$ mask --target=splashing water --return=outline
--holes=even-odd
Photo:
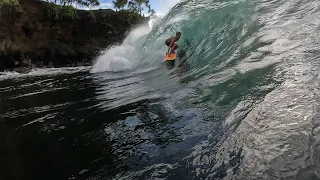
[[[291,179],[296,180],[311,180],[320,179],[320,122],[319,118],[320,100],[320,50],[320,1],[310,0],[185,0],[174,7],[166,16],[150,25],[146,24],[130,32],[121,45],[109,48],[96,61],[90,72],[84,69],[51,69],[39,70],[21,78],[20,74],[8,73],[0,74],[0,132],[4,140],[0,142],[0,150],[4,150],[2,173],[6,177],[34,179],[122,179],[205,179],[240,180],[244,179],[265,180]],[[167,37],[174,35],[176,31],[182,31],[182,37],[178,42],[178,65],[169,70],[163,63],[163,55],[167,48],[164,43]]]
[[[306,0],[300,2],[292,0],[282,1],[260,0],[255,1],[241,0],[220,1],[212,0],[186,0],[177,5],[162,20],[158,25],[154,26],[140,48],[135,49],[134,61],[149,66],[159,66],[161,54],[165,52],[164,39],[178,31],[182,31],[182,38],[179,42],[178,55],[181,51],[191,69],[184,76],[196,86],[202,86],[197,91],[197,100],[202,108],[209,107],[213,117],[221,116],[226,119],[221,123],[224,133],[217,139],[204,141],[195,146],[192,151],[186,158],[186,162],[182,162],[177,165],[168,160],[171,164],[158,164],[162,172],[173,179],[178,178],[169,171],[178,172],[189,172],[193,178],[198,177],[206,179],[245,179],[249,177],[255,179],[274,179],[302,177],[299,167],[303,167],[303,172],[310,178],[319,176],[317,158],[311,160],[307,157],[314,157],[313,151],[319,153],[319,149],[305,146],[300,148],[297,138],[308,142],[308,136],[314,133],[312,129],[319,126],[313,124],[314,106],[318,107],[319,103],[312,100],[315,95],[311,89],[319,88],[317,84],[302,85],[310,80],[309,75],[317,79],[317,75],[311,75],[313,71],[311,67],[318,69],[315,60],[305,61],[311,57],[309,50],[318,47],[319,41],[314,35],[320,33],[316,30],[320,23],[316,18],[319,14],[320,5],[318,1]],[[142,177],[151,177],[145,174],[152,168],[155,174],[152,178],[160,178],[157,166],[149,166],[139,172],[135,171],[129,172],[122,179]],[[298,155],[302,152],[307,152],[309,148],[314,149],[304,158]],[[319,57],[318,50],[311,50],[312,56]],[[289,163],[298,161],[303,163],[299,165]],[[229,108],[233,109],[230,113],[224,114]],[[193,167],[187,170],[181,167]],[[254,105],[258,101],[262,102],[258,105]],[[280,156],[285,161],[278,160]]]
[[[139,49],[143,41],[143,37],[149,33],[151,29],[147,24],[138,27],[131,31],[127,37],[125,39],[122,44],[118,46],[114,46],[108,49],[104,52],[102,56],[99,57],[92,68],[91,72],[95,73],[99,72],[110,71],[115,72],[128,70],[132,68],[136,65],[135,61],[137,57],[137,52]]]

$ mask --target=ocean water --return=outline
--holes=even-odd
[[[222,179],[311,180],[320,179],[320,121],[319,112],[320,78],[319,74],[320,42],[320,0],[188,0],[177,4],[166,16],[132,30],[122,44],[105,50],[102,56],[96,59],[92,67],[36,69],[27,74],[4,72],[0,74],[0,151],[1,155],[0,168],[0,179],[109,179],[113,180],[142,179],[191,179]],[[177,30],[182,32],[175,67],[168,67],[163,61],[163,56],[167,49],[164,42],[167,37],[173,35]]]

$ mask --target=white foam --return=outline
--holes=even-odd
[[[9,72],[0,72],[0,80],[11,79],[23,77],[32,76],[40,76],[51,75],[66,74],[70,74],[78,72],[83,72],[87,71],[92,67],[80,66],[78,67],[73,67],[55,68],[37,68],[32,70],[28,73]]]
[[[0,80],[8,79],[13,78],[21,74],[17,72],[0,72]]]
[[[130,45],[122,45],[120,46],[116,46],[111,48],[104,52],[104,54],[98,58],[91,71],[92,72],[94,73],[108,71],[116,72],[130,69],[133,65],[127,58],[130,58],[127,56],[129,56],[134,53],[135,49],[135,47]]]
[[[153,25],[149,23],[148,24],[144,24],[135,29],[130,32],[121,45],[117,46],[114,46],[106,50],[96,61],[91,71],[93,73],[103,72],[107,71],[114,72],[124,71],[132,68],[136,65],[138,52],[137,51],[141,46],[142,41],[139,41],[141,37],[147,34],[151,31],[150,25]]]
[[[24,75],[35,76],[49,75],[60,74],[72,74],[72,73],[88,71],[91,67],[85,66],[81,66],[77,67],[73,67],[55,68],[44,68],[34,69],[30,72]]]

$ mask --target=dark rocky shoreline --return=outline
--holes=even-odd
[[[48,14],[47,10],[48,4],[41,1],[33,0],[20,0],[18,6],[14,7],[12,14],[12,18],[8,18],[8,14],[1,14],[0,23],[0,71],[10,71],[27,72],[33,68],[50,67],[88,66],[92,65],[92,60],[99,55],[101,51],[111,45],[121,42],[131,27],[144,21],[146,19],[139,15],[128,11],[116,12],[110,9],[86,11],[84,10],[76,10],[74,19],[69,19],[53,20]]]

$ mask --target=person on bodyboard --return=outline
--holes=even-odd
[[[169,47],[168,50],[167,55],[169,56],[173,53],[175,53],[175,51],[178,47],[178,46],[175,42],[179,40],[181,36],[181,32],[176,32],[176,36],[169,37],[165,42],[165,44]]]

